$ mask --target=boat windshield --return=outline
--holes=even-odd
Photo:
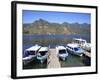
[[[31,55],[35,55],[35,51],[26,51],[25,54],[27,56]]]
[[[80,50],[80,48],[78,47],[73,49],[76,51]]]
[[[41,56],[43,56],[48,52],[46,51],[41,51],[39,52]]]
[[[61,54],[66,53],[66,50],[64,48],[63,50],[59,50],[60,55]]]

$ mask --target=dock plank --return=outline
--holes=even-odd
[[[56,51],[55,49],[50,49],[49,52],[49,56],[47,62],[48,66],[46,67],[51,68],[60,68],[61,66],[59,60],[57,56]]]
[[[84,51],[84,54],[89,57],[91,58],[91,53],[87,51]]]

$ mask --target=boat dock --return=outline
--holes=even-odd
[[[81,66],[86,66],[84,65],[89,66],[91,65],[91,52],[89,52],[85,50],[84,51],[83,56],[81,58],[73,55],[69,53],[69,57],[68,55],[67,60],[63,61],[64,60],[59,60],[58,56],[57,58],[56,49],[54,48],[50,48],[48,52],[48,56],[47,61],[46,61],[42,64],[37,62],[39,61],[35,60],[34,60],[27,65],[24,65],[23,69],[36,69],[41,68],[39,69],[46,68],[50,68],[48,69],[52,68],[56,68],[67,67],[71,67],[78,66],[76,67]]]
[[[56,49],[50,49],[49,52],[49,56],[47,60],[47,68],[60,68],[61,66],[59,61],[59,57],[58,59],[56,52]]]
[[[84,51],[84,55],[90,58],[91,58],[91,53],[85,50]]]
[[[89,52],[85,50],[83,54],[83,57],[82,62],[86,65],[88,66],[91,65],[91,52]]]

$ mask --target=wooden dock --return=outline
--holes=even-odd
[[[84,53],[87,57],[91,58],[91,53],[87,51],[84,51]]]
[[[60,68],[61,66],[59,60],[57,56],[56,51],[55,49],[50,49],[49,52],[49,56],[47,62],[48,65],[46,66],[49,68]]]

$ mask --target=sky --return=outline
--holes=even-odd
[[[90,24],[92,22],[90,21],[91,19],[90,20],[91,16],[89,13],[80,13],[66,12],[57,12],[45,11],[41,11],[27,10],[23,10],[22,16],[23,22],[24,23],[32,23],[36,20],[43,19],[49,22],[58,23],[68,22],[69,23],[86,23]]]

